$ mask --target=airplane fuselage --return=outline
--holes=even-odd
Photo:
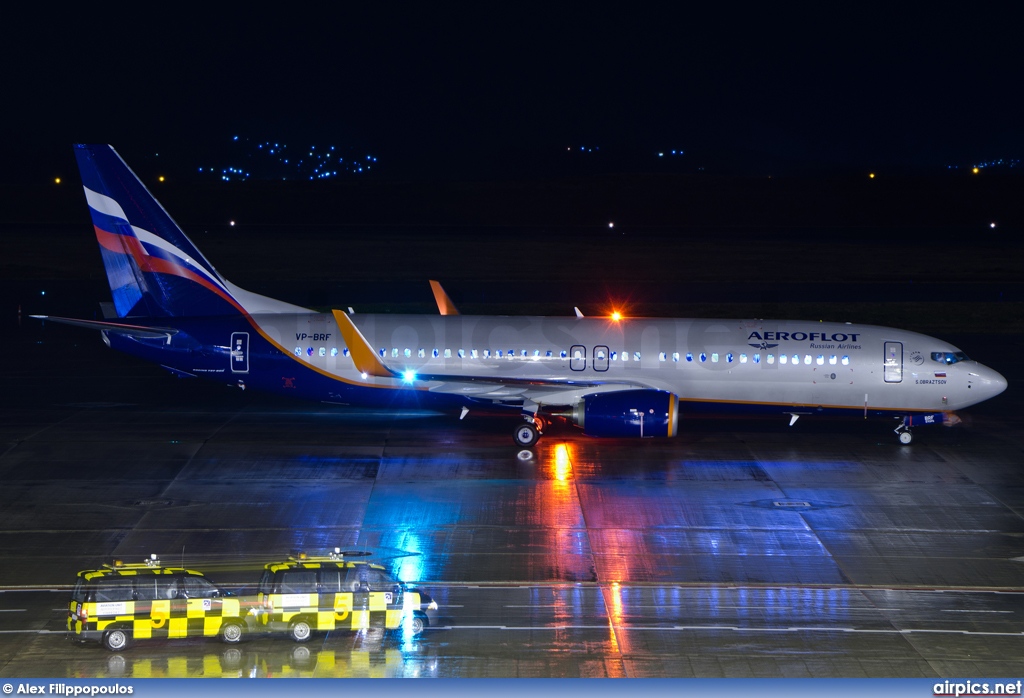
[[[1005,388],[1005,380],[993,370],[967,359],[951,344],[919,333],[885,327],[836,323],[763,320],[536,317],[502,316],[354,315],[350,317],[379,357],[398,377],[363,375],[356,367],[333,315],[316,313],[276,314],[243,317],[175,318],[170,322],[181,331],[170,339],[139,340],[111,334],[107,339],[112,346],[188,374],[310,399],[344,403],[391,404],[399,397],[427,406],[454,407],[482,399],[513,404],[531,381],[558,382],[549,399],[533,388],[530,398],[541,405],[572,405],[584,396],[627,385],[679,395],[682,410],[766,412],[837,411],[928,413],[957,410],[987,399]]]

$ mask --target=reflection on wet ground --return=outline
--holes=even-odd
[[[1013,362],[989,361],[1012,380],[1006,394],[969,412],[963,428],[920,430],[912,447],[899,446],[886,424],[802,421],[794,428],[772,422],[685,420],[681,437],[670,441],[587,440],[571,429],[553,429],[527,454],[511,445],[511,422],[410,413],[393,416],[326,406],[273,402],[213,386],[172,380],[90,344],[63,355],[66,344],[15,347],[34,354],[5,376],[5,398],[0,407],[0,563],[0,675],[135,678],[155,676],[903,676],[1018,675],[1024,672],[1024,477],[1019,466],[1024,433]],[[368,631],[317,636],[302,646],[280,637],[254,637],[235,647],[199,640],[141,642],[119,655],[63,640],[66,601],[76,572],[116,558],[140,561],[151,553],[205,572],[219,584],[245,594],[254,587],[264,564],[298,550],[321,552],[337,547],[368,551],[399,578],[425,588],[440,604],[441,624],[414,638]]]

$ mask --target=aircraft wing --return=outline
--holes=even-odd
[[[165,338],[169,341],[171,336],[178,333],[177,328],[171,328],[140,326],[120,323],[84,320],[80,319],[41,315],[31,315],[30,317],[62,324],[115,333],[138,338]]]
[[[436,384],[428,388],[433,392],[463,395],[467,397],[496,401],[519,400],[530,400],[539,404],[573,404],[585,393],[617,391],[651,387],[645,384],[631,381],[519,378],[503,376],[476,376],[460,374],[434,374],[416,373],[414,377],[407,377],[400,372],[389,368],[373,350],[369,343],[347,315],[340,310],[332,310],[336,321],[357,370],[369,376],[383,377],[403,380],[407,379]]]

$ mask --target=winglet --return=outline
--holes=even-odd
[[[574,306],[575,313],[577,318],[583,318],[584,314],[582,313],[578,307]]]
[[[439,282],[435,280],[429,280],[439,311],[441,315],[459,315],[457,308],[448,296]]]
[[[332,313],[355,365],[360,372],[372,376],[392,378],[398,376],[385,366],[362,334],[347,315],[341,311],[334,309]]]

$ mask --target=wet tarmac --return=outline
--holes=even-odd
[[[52,326],[13,329],[4,342],[0,412],[0,676],[9,677],[288,676],[595,677],[883,677],[1020,676],[1024,671],[1024,425],[1018,339],[971,337],[958,342],[1011,380],[1006,394],[963,413],[964,426],[917,430],[913,446],[900,446],[887,423],[800,420],[792,429],[782,421],[685,420],[675,440],[588,440],[570,427],[553,428],[531,453],[513,447],[508,420],[410,412],[394,415],[266,398],[196,381],[180,380],[108,350],[91,333]],[[142,641],[119,655],[64,639],[66,604],[75,573],[113,559],[141,560],[152,553],[203,572],[241,594],[252,589],[264,564],[299,550],[321,552],[335,547],[367,551],[399,577],[427,589],[439,603],[443,623],[416,637],[368,632],[320,635],[304,646],[276,637],[256,637],[236,647],[210,640]]]

